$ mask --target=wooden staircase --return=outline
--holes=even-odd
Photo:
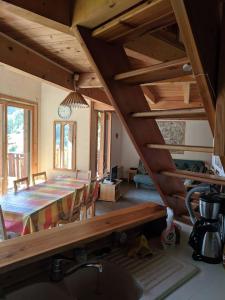
[[[111,102],[127,131],[137,151],[165,204],[173,208],[177,215],[181,215],[186,211],[183,200],[186,192],[182,181],[186,178],[218,185],[225,185],[225,178],[212,175],[176,170],[173,160],[169,151],[174,150],[213,153],[214,149],[210,147],[185,145],[166,145],[157,124],[156,119],[164,118],[169,119],[209,119],[212,130],[214,129],[215,108],[212,97],[212,85],[209,80],[212,73],[205,76],[205,70],[199,70],[203,63],[200,58],[202,48],[198,49],[192,36],[192,45],[186,45],[189,41],[185,38],[193,32],[186,33],[185,30],[192,29],[192,21],[187,15],[186,8],[187,0],[178,0],[184,4],[181,8],[175,0],[155,0],[151,2],[147,2],[135,9],[93,31],[79,26],[76,30],[77,36],[102,84]],[[188,54],[189,58],[185,57],[175,60],[135,70],[130,70],[130,66],[126,51],[125,43],[145,32],[152,32],[163,26],[167,26],[176,22],[174,11],[178,17],[181,9],[186,18],[184,23],[188,28],[183,28],[182,20],[178,19],[178,23],[184,33],[185,46],[189,49]],[[204,99],[204,108],[172,110],[166,111],[151,111],[143,93],[140,85],[192,74],[183,70],[182,66],[191,61],[194,73],[198,75],[197,81],[201,94]],[[189,53],[192,46],[197,53],[198,63]],[[189,4],[194,10],[197,5],[195,0],[190,0]]]

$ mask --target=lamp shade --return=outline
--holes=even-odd
[[[86,101],[82,95],[82,94],[77,91],[72,91],[74,92],[70,92],[67,96],[62,102],[60,105],[64,106],[68,106],[72,108],[85,108],[89,107],[88,103]]]

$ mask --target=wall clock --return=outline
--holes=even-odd
[[[58,116],[62,119],[66,120],[69,119],[72,113],[72,109],[68,106],[66,106],[60,105],[58,108]]]

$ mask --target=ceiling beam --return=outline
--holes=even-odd
[[[30,12],[33,13],[33,17],[34,19],[36,14],[36,19],[38,22],[38,17],[43,17],[56,22],[67,26],[71,26],[72,22],[73,2],[75,1],[71,0],[44,0],[40,1],[14,0],[5,0],[0,2],[5,2],[13,5],[14,9],[12,6],[8,6],[9,10],[16,13],[22,14],[24,17],[26,13],[25,10]],[[21,10],[19,9],[14,8],[16,7],[21,8]],[[27,18],[28,16],[29,18],[29,12],[28,14]]]
[[[0,32],[0,62],[14,68],[18,69],[31,75],[41,79],[57,85],[69,90],[73,90],[73,72],[65,68],[51,60],[31,49],[25,46],[4,34]]]

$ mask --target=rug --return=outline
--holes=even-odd
[[[107,261],[109,261],[120,266],[128,271],[136,280],[143,290],[143,297],[139,300],[159,300],[164,299],[175,290],[189,280],[199,272],[199,269],[195,266],[189,263],[186,263],[175,258],[165,255],[165,252],[160,250],[154,251],[153,256],[144,259],[134,258],[127,257],[120,249],[116,249],[111,252],[107,257]]]

